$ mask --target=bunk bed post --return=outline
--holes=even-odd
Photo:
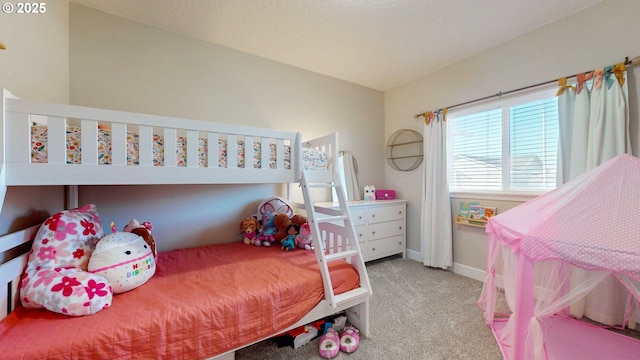
[[[79,207],[78,190],[78,185],[67,185],[65,186],[64,187],[64,203],[65,209],[72,209],[77,208]]]

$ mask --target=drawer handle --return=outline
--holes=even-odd
[[[402,214],[402,211],[401,210],[397,213]]]
[[[399,226],[399,230],[402,230],[402,226]]]
[[[372,214],[372,217],[375,218],[375,214]]]
[[[374,231],[372,231],[372,233],[374,236],[376,232]]]
[[[372,251],[375,251],[375,248],[372,248]]]

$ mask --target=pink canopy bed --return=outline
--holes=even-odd
[[[622,296],[626,303],[625,320],[634,323],[640,319],[640,213],[640,159],[624,154],[613,159],[548,193],[538,197],[490,219],[487,225],[488,241],[487,275],[478,304],[484,311],[485,322],[491,327],[506,360],[618,359],[640,359],[640,341],[586,321],[578,320],[571,316],[571,309],[604,280],[615,277],[624,291],[611,296]]]

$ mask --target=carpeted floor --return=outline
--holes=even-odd
[[[360,347],[352,354],[340,353],[335,360],[398,360],[497,360],[502,359],[501,353],[489,327],[484,323],[480,309],[475,304],[482,287],[482,283],[447,271],[424,267],[420,262],[394,257],[367,263],[368,272],[373,289],[373,295],[370,301],[370,336],[361,339]],[[267,340],[236,352],[236,360],[322,359],[318,354],[318,338],[300,348],[284,347],[278,348],[275,342]]]

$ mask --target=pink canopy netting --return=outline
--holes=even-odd
[[[492,218],[487,225],[488,243],[487,275],[478,305],[484,309],[485,320],[492,328],[506,359],[640,359],[640,342],[570,318],[570,310],[605,279],[614,277],[622,284],[623,294],[626,304],[624,324],[628,320],[640,321],[640,202],[640,159],[624,154],[613,159],[550,192]],[[507,307],[503,319],[496,315],[496,301],[505,298]],[[501,277],[496,278],[496,269],[501,269]],[[495,284],[501,279],[502,287]],[[504,287],[504,293],[497,290]]]

